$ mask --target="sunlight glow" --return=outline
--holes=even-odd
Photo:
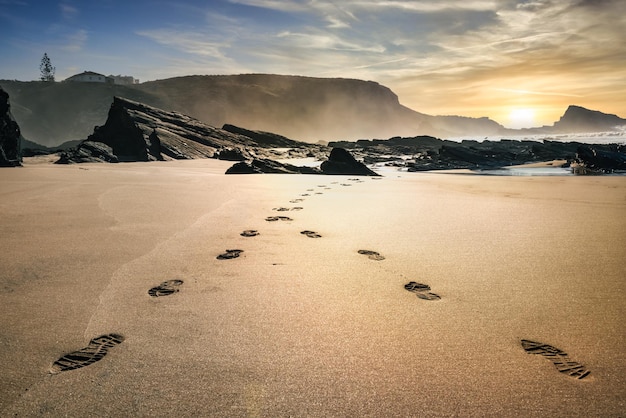
[[[515,108],[510,111],[508,118],[509,120],[508,127],[516,129],[523,128],[529,128],[535,126],[535,110],[528,108]]]

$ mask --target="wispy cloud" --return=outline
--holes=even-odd
[[[81,29],[67,35],[65,44],[62,48],[67,51],[72,52],[76,52],[81,51],[88,39],[88,31]]]
[[[69,20],[74,18],[79,15],[79,10],[75,7],[65,2],[63,2],[59,4],[59,6],[62,17],[67,20]]]
[[[512,93],[527,95],[555,96],[566,97],[582,97],[582,95],[576,94],[569,94],[560,92],[542,91],[534,91],[518,89],[498,88],[494,88],[493,90]]]
[[[178,31],[171,29],[154,29],[135,32],[139,35],[150,39],[162,45],[168,46],[195,55],[218,58],[224,58],[224,54],[221,50],[229,46],[226,42],[218,40],[211,40],[209,36],[199,32],[190,32]]]

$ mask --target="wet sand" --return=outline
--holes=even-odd
[[[626,263],[626,177],[505,177],[386,172],[383,179],[297,175],[222,175],[232,163],[209,160],[56,166],[44,163],[0,171],[0,416],[622,416],[626,408]],[[541,342],[558,351],[535,354],[524,349],[522,340]],[[579,379],[554,361],[562,359],[591,373]],[[112,334],[122,338],[99,343],[91,339]],[[78,366],[64,371],[57,361]]]

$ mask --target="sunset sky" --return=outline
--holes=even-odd
[[[487,116],[510,128],[550,125],[562,115],[570,103],[626,117],[626,17],[624,0],[461,0],[439,1],[399,0],[223,0],[200,1],[134,0],[64,1],[0,0],[0,79],[35,80],[40,77],[39,64],[45,51],[51,58],[58,82],[85,69],[105,74],[131,75],[143,81],[195,74],[277,73],[321,77],[343,77],[377,81],[393,90],[403,104],[419,112],[435,115]]]

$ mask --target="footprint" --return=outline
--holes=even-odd
[[[321,192],[317,192],[314,194],[319,195],[324,194]]]
[[[292,207],[291,210],[294,211],[299,211],[305,208],[301,207]]]
[[[270,222],[279,221],[290,221],[294,220],[290,218],[285,216],[273,216],[265,218],[265,220]]]
[[[306,193],[304,194],[299,195],[301,196],[310,196],[310,194]]]
[[[418,298],[426,300],[438,300],[442,297],[434,293],[430,292],[431,289],[429,285],[416,282],[412,281],[404,285],[404,288],[409,291],[415,293]]]
[[[260,234],[257,230],[245,230],[239,235],[246,237],[252,237],[256,236]]]
[[[369,258],[373,260],[380,261],[385,259],[385,257],[381,255],[377,252],[368,250],[358,250],[358,253],[363,255],[367,255],[368,257]]]
[[[148,294],[153,297],[157,297],[170,295],[179,291],[178,287],[183,284],[183,280],[174,279],[172,280],[164,281],[159,285],[148,290]]]
[[[243,251],[244,250],[234,249],[227,249],[226,252],[221,254],[216,257],[217,259],[222,260],[237,258]]]
[[[290,200],[290,203],[300,203],[304,201],[306,199],[302,199],[298,198],[296,199]]]
[[[300,233],[309,237],[310,238],[319,238],[323,237],[319,234],[313,231],[305,230],[306,231],[301,231]]]
[[[342,183],[341,186],[351,186],[351,184]]]
[[[102,359],[107,353],[109,348],[119,344],[124,341],[124,336],[117,334],[106,334],[91,340],[88,346],[77,351],[65,355],[54,362],[49,372],[55,374],[64,371],[72,370],[84,367],[92,364]]]
[[[278,211],[288,211],[291,209],[284,207],[280,207],[278,208],[274,208],[271,210]]]
[[[539,354],[549,359],[556,367],[558,371],[578,379],[582,379],[588,376],[591,372],[579,363],[569,359],[566,353],[561,350],[550,345],[523,339],[522,338],[521,344],[525,351],[530,354]]]

